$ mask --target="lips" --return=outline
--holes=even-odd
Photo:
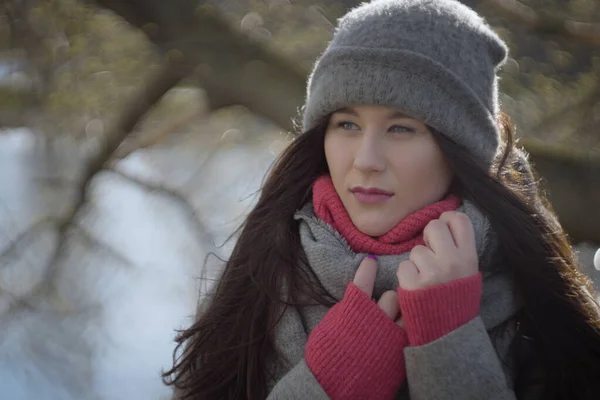
[[[361,203],[368,204],[380,204],[385,202],[389,200],[394,194],[394,193],[378,188],[366,188],[358,186],[351,189],[351,191],[356,199]]]

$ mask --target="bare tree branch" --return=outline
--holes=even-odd
[[[14,257],[23,257],[29,254],[23,251],[23,246],[28,246],[34,239],[38,235],[46,229],[52,228],[60,222],[55,218],[46,218],[38,221],[21,232],[18,236],[14,238],[8,246],[0,252],[0,267],[5,267],[10,265],[10,259]],[[6,314],[2,315],[4,323],[9,323],[8,318],[16,316],[16,311],[23,309],[31,309],[30,299],[29,295],[16,295],[10,291],[9,286],[2,288],[2,295],[9,297],[10,301]]]
[[[307,72],[267,50],[230,26],[216,15],[203,7],[197,7],[196,0],[179,0],[167,2],[163,0],[98,0],[99,4],[114,11],[145,32],[152,41],[165,52],[176,51],[185,60],[198,62],[199,84],[208,92],[210,100],[244,105],[253,113],[264,116],[287,130],[293,130],[292,120],[304,99]],[[573,201],[587,204],[589,209],[595,209],[600,202],[600,197],[596,187],[600,178],[597,163],[586,156],[564,157],[553,149],[549,150],[542,144],[530,144],[524,140],[524,144],[538,170],[548,183],[552,201],[566,230],[576,239],[587,239],[600,241],[600,222],[587,217],[580,207],[572,207]],[[487,0],[508,17],[540,30],[558,34],[584,42],[597,43],[595,35],[589,35],[597,30],[594,24],[561,23],[556,25],[520,3],[512,0]],[[567,203],[564,197],[568,193],[572,194],[571,203]]]
[[[0,128],[16,128],[26,126],[31,122],[35,115],[35,113],[29,110],[21,110],[17,111],[8,109],[0,109]]]
[[[118,161],[123,159],[136,151],[148,148],[159,144],[164,141],[176,131],[184,128],[189,124],[196,119],[206,117],[221,108],[236,105],[232,103],[217,103],[213,101],[210,105],[210,109],[207,105],[199,105],[192,103],[191,105],[180,112],[174,117],[165,121],[155,128],[133,134],[127,138],[115,152],[108,166],[114,167]]]
[[[600,24],[578,22],[569,20],[559,17],[548,15],[541,15],[530,7],[523,4],[516,0],[488,0],[488,3],[505,16],[513,21],[523,24],[536,31],[541,33],[561,36],[570,39],[596,46],[600,46]]]
[[[196,107],[191,107],[184,110],[175,117],[164,122],[157,127],[149,131],[143,131],[131,138],[123,142],[119,148],[115,152],[112,159],[117,160],[123,159],[135,151],[151,147],[160,143],[166,139],[177,130],[184,127],[193,120],[199,117],[206,116],[210,110],[203,109]]]
[[[200,5],[194,0],[175,0],[167,2],[163,0],[97,0],[98,4],[115,12],[146,33],[148,37],[164,53],[179,57],[185,62],[190,62],[198,66],[196,76],[201,87],[206,90],[211,109],[220,107],[224,104],[237,104],[245,107],[255,114],[266,117],[286,130],[294,129],[292,118],[296,115],[304,97],[307,72],[294,63],[254,41],[233,27],[207,5]]]
[[[155,192],[163,195],[174,201],[178,205],[180,209],[184,211],[188,218],[187,220],[191,222],[194,228],[198,243],[209,243],[214,244],[214,239],[210,234],[204,224],[202,223],[197,210],[195,210],[185,196],[175,189],[167,187],[163,185],[145,181],[139,178],[130,176],[123,172],[110,167],[109,171],[145,190],[149,192]]]
[[[11,243],[5,248],[0,251],[0,260],[8,257],[21,246],[22,246],[24,241],[30,241],[37,235],[39,231],[44,229],[51,225],[58,225],[58,220],[54,218],[46,218],[38,221],[21,232],[18,236],[11,240]],[[4,263],[0,263],[0,267],[1,265]]]
[[[216,148],[213,148],[209,155],[203,160],[201,164],[197,167],[195,172],[188,178],[183,186],[187,188],[185,193],[194,193],[200,186],[198,178],[202,177],[206,166],[210,164],[219,153],[219,151],[224,147],[224,143],[222,140]]]
[[[150,108],[155,103],[171,88],[177,84],[184,75],[177,69],[170,65],[165,65],[155,78],[151,80],[149,87],[138,95],[116,125],[111,134],[107,135],[102,147],[95,156],[88,163],[83,174],[82,181],[75,200],[73,210],[60,227],[61,232],[67,229],[69,225],[73,222],[76,215],[85,202],[86,188],[96,174],[100,171],[115,151],[127,137],[141,118]]]
[[[114,152],[132,130],[141,118],[163,95],[189,73],[193,66],[189,65],[180,65],[166,62],[163,67],[149,83],[133,100],[102,144],[101,149],[89,161],[85,167],[74,201],[72,208],[58,226],[59,242],[46,270],[44,278],[38,286],[31,291],[27,298],[33,301],[40,298],[40,294],[45,292],[51,287],[58,265],[59,260],[63,257],[67,247],[70,227],[75,223],[75,219],[86,203],[86,195],[88,186],[97,173],[101,171]],[[23,299],[26,303],[28,300]]]
[[[186,189],[185,193],[194,193],[200,187],[203,182],[200,178],[204,175],[205,168],[218,156],[226,143],[226,140],[220,140],[218,145],[211,149],[210,153],[202,162],[196,169],[196,170],[186,181],[183,185]],[[239,143],[240,146],[245,146],[250,139],[250,135],[245,135],[242,143]]]
[[[72,225],[72,229],[76,230],[78,234],[78,238],[83,239],[87,245],[92,246],[101,250],[109,254],[115,258],[119,262],[125,265],[130,266],[135,265],[130,259],[113,248],[101,240],[90,233],[90,232],[80,225]]]

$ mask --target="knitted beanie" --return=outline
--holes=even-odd
[[[381,105],[391,107],[422,121],[466,148],[487,169],[499,148],[499,133],[497,122],[499,111],[497,70],[505,61],[508,51],[505,44],[476,12],[456,0],[372,0],[357,7],[340,19],[332,41],[316,63],[309,79],[303,118],[304,129],[309,130],[329,114],[343,107],[355,105]]]

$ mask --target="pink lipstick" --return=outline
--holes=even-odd
[[[351,191],[357,200],[361,203],[368,204],[380,204],[385,202],[391,198],[394,194],[394,193],[377,188],[366,188],[359,186],[352,188]]]

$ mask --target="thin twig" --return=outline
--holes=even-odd
[[[18,236],[11,240],[11,243],[5,248],[0,251],[0,260],[10,256],[19,246],[23,245],[23,241],[27,240],[31,240],[39,231],[45,228],[49,225],[60,223],[57,219],[53,218],[46,218],[41,220],[40,220],[23,230]],[[1,267],[3,263],[0,262]]]
[[[118,261],[123,264],[127,266],[133,266],[134,264],[131,260],[124,255],[107,244],[80,225],[73,225],[72,228],[77,230],[79,233],[78,237],[86,241],[88,245],[93,246],[98,249],[102,250],[111,255]]]
[[[167,187],[163,185],[145,181],[139,178],[130,176],[123,172],[116,169],[111,168],[106,170],[109,171],[145,190],[151,192],[156,192],[166,196],[175,202],[187,215],[187,220],[191,222],[194,228],[198,242],[199,243],[210,243],[214,244],[214,239],[210,234],[204,224],[202,223],[197,211],[190,203],[183,194],[182,194],[176,189]]]
[[[160,143],[170,136],[177,130],[183,128],[193,120],[197,118],[202,117],[208,114],[209,110],[198,107],[189,107],[173,118],[161,124],[153,130],[141,133],[134,138],[126,141],[118,148],[113,157],[113,160],[120,160],[125,158],[134,152],[143,149],[151,147]]]

